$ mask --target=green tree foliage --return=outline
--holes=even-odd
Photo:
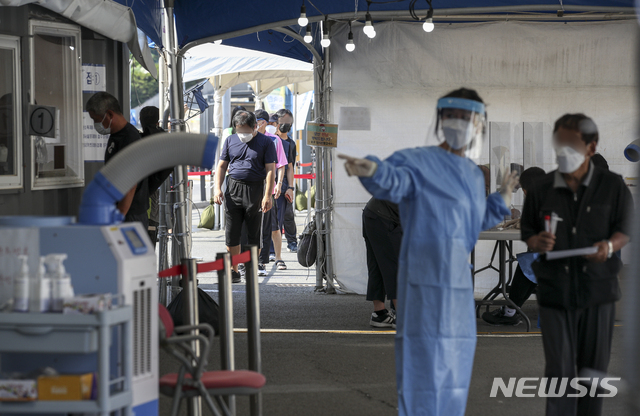
[[[137,107],[158,93],[159,87],[158,81],[153,78],[149,72],[145,69],[130,55],[131,63],[131,108]],[[157,69],[158,67],[158,54],[156,50],[152,49],[152,55]]]

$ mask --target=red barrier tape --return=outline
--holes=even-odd
[[[307,163],[303,163],[299,164],[299,166],[304,167],[308,167],[313,165],[313,163],[311,162]]]
[[[183,274],[182,273],[182,265],[177,265],[159,272],[158,275],[159,278],[163,278],[175,276]]]
[[[315,173],[311,173],[313,174],[298,174],[294,175],[294,178],[297,179],[315,179],[316,177]]]
[[[237,265],[241,263],[246,263],[250,261],[251,259],[251,255],[250,251],[246,251],[242,253],[232,257],[232,264],[233,266]]]
[[[224,267],[223,261],[224,260],[220,259],[218,260],[213,262],[205,263],[198,263],[197,266],[197,273],[204,273],[206,272],[222,270]]]
[[[197,274],[214,271],[222,270],[224,267],[223,259],[220,259],[213,262],[203,263],[197,263]],[[165,270],[158,272],[158,278],[164,278],[181,275],[183,274],[182,265],[177,265]],[[251,251],[246,251],[238,255],[232,256],[232,265],[234,266],[243,263],[251,262]]]
[[[210,175],[213,173],[210,171],[206,171],[202,172],[190,172],[189,171],[188,176],[201,176]]]

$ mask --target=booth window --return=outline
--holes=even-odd
[[[73,25],[31,20],[30,24],[31,44],[31,105],[29,117],[32,157],[32,181],[33,189],[46,189],[84,186],[84,170],[82,140],[81,54],[80,47],[80,27]],[[44,127],[41,132],[37,127]],[[52,123],[48,124],[43,119]]]
[[[0,74],[4,74],[0,79],[0,189],[22,188],[23,184],[21,115],[20,94],[20,57],[19,38],[0,35]]]

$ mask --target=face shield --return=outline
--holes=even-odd
[[[445,142],[454,150],[464,149],[464,156],[473,159],[478,159],[481,153],[486,129],[485,108],[484,104],[474,100],[459,98],[452,98],[446,97],[438,100],[436,117],[432,122],[428,132],[427,143],[430,145],[439,145]]]

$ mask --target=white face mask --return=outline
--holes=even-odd
[[[97,133],[103,135],[107,135],[111,134],[111,130],[110,128],[112,121],[113,120],[110,120],[109,127],[105,128],[102,123],[106,117],[106,112],[101,122],[97,123],[98,122],[94,123],[94,128]]]
[[[267,125],[266,128],[266,132],[270,134],[275,135],[277,129],[276,126],[271,125]]]
[[[574,172],[579,169],[585,160],[585,155],[576,150],[569,146],[563,146],[556,148],[556,151],[558,167],[559,172],[569,174]]]
[[[461,149],[471,141],[472,135],[471,133],[472,125],[469,121],[453,118],[442,120],[442,130],[446,142],[452,149],[457,150]]]
[[[239,138],[243,143],[247,143],[252,140],[253,136],[253,133],[237,133],[237,134]]]

